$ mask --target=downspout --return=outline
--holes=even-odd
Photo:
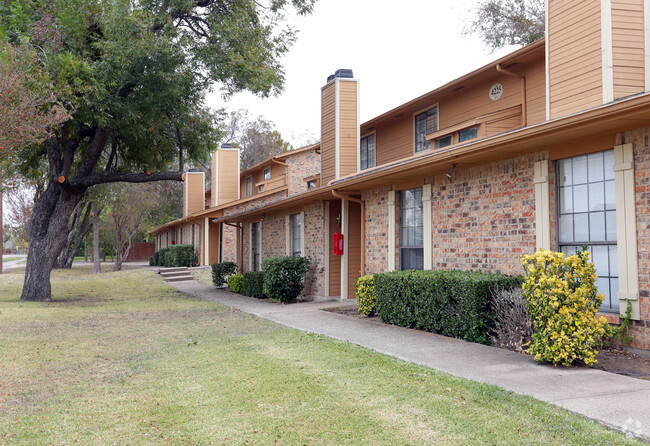
[[[361,244],[361,276],[365,276],[365,238],[365,203],[360,199],[354,198],[347,195],[340,194],[340,193],[333,189],[332,191],[332,195],[338,198],[352,201],[360,204],[361,212],[361,238],[360,236]]]
[[[519,74],[512,72],[501,67],[501,64],[497,64],[496,67],[497,71],[506,75],[517,78],[521,79],[522,103],[522,127],[527,127],[527,106],[526,83],[526,78]]]
[[[240,236],[240,246],[239,257],[237,261],[240,271],[242,271],[243,263],[243,244],[244,240],[243,233],[243,225],[236,224],[230,223],[224,221],[223,224],[234,227],[241,231]],[[220,243],[223,243],[222,239]]]
[[[289,190],[290,188],[290,183],[289,166],[287,163],[276,160],[274,156],[271,160],[272,162],[285,167],[286,169],[286,185]],[[286,195],[289,195],[289,191],[288,194]]]

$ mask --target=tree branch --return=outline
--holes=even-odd
[[[183,181],[182,172],[157,172],[149,174],[145,173],[106,173],[91,175],[72,181],[66,181],[63,185],[72,188],[85,188],[100,184],[119,182],[142,183],[156,181]]]

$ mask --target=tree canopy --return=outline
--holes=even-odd
[[[284,20],[287,8],[294,7],[299,14],[311,13],[314,0],[0,0],[0,41],[33,50],[55,95],[72,116],[45,143],[20,150],[17,163],[24,176],[37,169],[45,169],[49,174],[46,189],[35,205],[30,231],[30,249],[22,300],[50,300],[49,274],[51,266],[39,267],[33,259],[49,266],[63,246],[68,219],[88,188],[98,184],[114,182],[145,182],[159,180],[180,180],[184,159],[205,159],[222,135],[222,115],[205,107],[205,94],[210,89],[219,87],[225,96],[246,89],[264,97],[281,91],[284,79],[280,59],[295,39],[295,31],[286,26]]]
[[[487,46],[495,50],[507,45],[517,45],[524,46],[544,37],[545,29],[545,5],[544,0],[480,0],[473,11],[474,18],[464,30],[465,34],[477,34]]]

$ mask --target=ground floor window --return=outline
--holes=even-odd
[[[252,223],[251,240],[251,253],[252,267],[252,271],[260,271],[260,253],[261,233],[260,222],[256,222]]]
[[[601,310],[608,311],[619,311],[619,303],[617,298],[618,286],[618,268],[615,185],[614,172],[614,149],[606,151],[559,160],[557,164],[558,230],[558,243],[560,251],[572,255],[586,245],[591,253],[590,257],[596,267],[598,291],[606,295]]]
[[[413,189],[401,191],[400,196],[400,223],[399,227],[400,235],[400,270],[417,269],[422,270],[424,266],[423,231],[423,214],[422,187]]]
[[[302,244],[302,230],[301,213],[291,215],[290,219],[291,231],[291,252],[292,256],[301,256],[302,254],[301,250]]]

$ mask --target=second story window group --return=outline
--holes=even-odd
[[[436,106],[415,116],[415,152],[418,152],[430,149],[430,141],[427,141],[426,136],[428,134],[438,130],[438,108]]]

